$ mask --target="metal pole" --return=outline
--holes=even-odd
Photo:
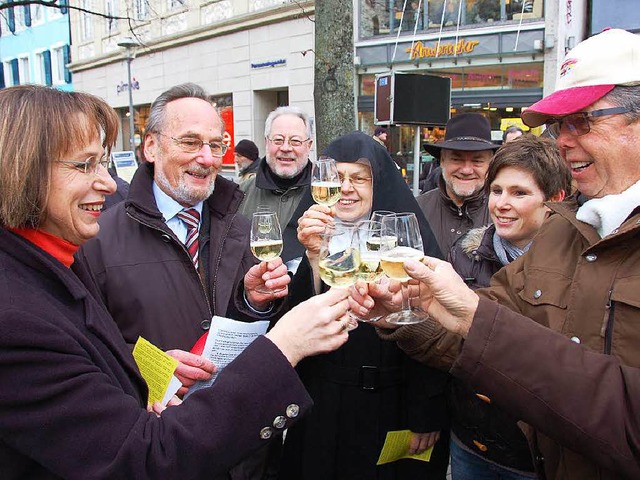
[[[130,150],[135,151],[134,138],[135,131],[134,128],[134,112],[132,88],[131,63],[133,59],[131,50],[129,48],[127,62],[128,80],[129,107],[129,130]]]
[[[414,134],[413,161],[413,192],[414,196],[418,196],[420,194],[419,183],[419,178],[421,170],[421,127],[416,125]]]

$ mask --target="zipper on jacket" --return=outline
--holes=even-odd
[[[605,312],[604,339],[604,353],[610,356],[612,348],[612,339],[614,323],[614,317],[615,305],[612,299],[612,294],[613,290],[610,288]]]
[[[184,253],[186,254],[190,262],[193,266],[190,255],[185,245],[177,239],[170,235],[162,229],[156,226],[146,222],[132,215],[128,212],[126,212],[129,217],[135,221],[164,235],[168,235],[175,243],[179,244]],[[207,306],[209,310],[209,316],[212,317],[213,315],[212,305],[211,304],[206,293],[206,287],[198,271],[194,267],[193,269],[201,287],[204,295]]]

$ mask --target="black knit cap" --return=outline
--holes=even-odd
[[[255,161],[259,159],[259,153],[258,148],[255,143],[249,140],[244,139],[237,143],[235,147],[235,152],[241,155],[250,160]]]

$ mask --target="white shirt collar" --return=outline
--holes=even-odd
[[[158,209],[162,214],[166,223],[173,218],[181,211],[185,208],[175,200],[168,195],[159,188],[155,181],[153,183],[153,192]],[[196,209],[201,216],[202,213],[203,203],[202,201],[192,207]]]

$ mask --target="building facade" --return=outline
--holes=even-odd
[[[72,76],[66,65],[70,62],[70,32],[68,8],[61,2],[61,8],[49,7],[37,4],[10,6],[11,2],[3,1],[4,7],[0,16],[0,88],[16,85],[32,83],[51,86],[65,90],[72,90]]]
[[[72,11],[73,61],[70,66],[74,74],[76,88],[105,98],[120,114],[122,121],[121,149],[134,150],[141,142],[151,102],[162,92],[176,84],[190,82],[198,83],[211,94],[222,113],[227,129],[225,140],[231,146],[241,139],[252,139],[264,153],[264,123],[269,112],[278,106],[291,104],[301,107],[313,116],[313,86],[314,2],[259,0],[216,0],[212,1],[188,0],[104,0],[104,11],[115,17],[130,17],[131,20],[105,19]],[[131,83],[128,78],[125,50],[117,45],[126,37],[131,37],[140,44],[131,63]],[[128,88],[132,90],[134,109],[134,147],[129,145]],[[231,148],[224,157],[225,164],[233,165],[233,152]]]
[[[360,130],[371,131],[376,123],[374,104],[376,74],[391,72],[422,73],[449,77],[451,81],[451,115],[463,112],[481,112],[491,121],[493,140],[500,141],[502,131],[511,125],[521,125],[520,114],[523,109],[540,99],[545,92],[552,91],[560,64],[567,48],[586,37],[587,0],[580,0],[355,0],[356,20],[355,60],[358,82],[358,121]],[[398,125],[391,128],[388,147],[399,164],[412,166],[415,128]],[[441,127],[421,128],[421,143],[437,141],[445,134]],[[428,96],[431,92],[425,91],[417,94]]]

